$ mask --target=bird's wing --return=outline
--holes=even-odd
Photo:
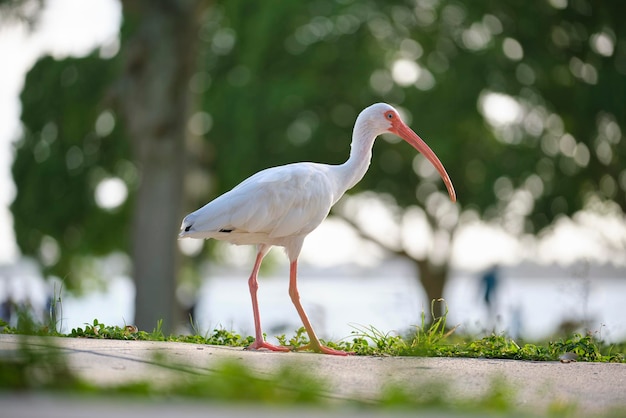
[[[186,217],[182,225],[190,225],[194,233],[205,232],[209,234],[221,231],[233,231],[247,233],[263,233],[275,238],[308,233],[320,224],[327,215],[333,202],[333,191],[324,165],[310,163],[298,163],[264,170],[250,177],[230,191],[217,198]]]

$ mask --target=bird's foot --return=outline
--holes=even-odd
[[[324,354],[343,356],[351,355],[355,353],[338,350],[322,345],[318,343],[317,344],[313,343],[310,343],[296,348],[297,352],[298,351],[308,350]]]
[[[272,351],[287,352],[292,350],[288,347],[282,346],[277,346],[269,343],[263,340],[259,341],[260,340],[256,340],[244,349],[249,350],[268,350]]]

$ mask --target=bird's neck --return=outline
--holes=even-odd
[[[377,135],[365,124],[357,124],[354,129],[352,138],[351,149],[349,158],[344,164],[337,166],[341,178],[340,191],[341,196],[348,190],[355,186],[364,176],[368,169],[372,156],[372,149],[374,141]]]

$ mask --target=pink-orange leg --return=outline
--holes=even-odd
[[[248,282],[252,301],[255,329],[255,341],[246,348],[252,350],[267,349],[273,351],[290,351],[289,347],[277,346],[269,343],[264,340],[262,330],[258,305],[257,297],[258,283],[257,278],[261,263],[264,257],[271,247],[267,245],[259,245],[255,263],[250,277]]]
[[[305,312],[301,304],[299,294],[297,287],[297,260],[293,260],[290,265],[290,273],[289,294],[307,332],[309,337],[310,343],[304,346],[298,348],[298,350],[311,350],[316,352],[320,352],[325,354],[345,356],[351,354],[340,350],[336,350],[322,345],[315,333]]]

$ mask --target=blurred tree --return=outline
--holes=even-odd
[[[126,232],[131,205],[122,199],[115,206],[98,201],[97,190],[113,179],[122,179],[127,187],[135,189],[137,180],[135,166],[125,159],[130,157],[129,143],[113,113],[103,100],[110,82],[117,72],[115,63],[104,61],[95,55],[84,58],[58,61],[48,57],[40,60],[28,74],[22,95],[24,134],[16,145],[17,151],[13,166],[13,176],[18,188],[16,197],[11,207],[18,244],[26,255],[35,255],[49,272],[65,278],[69,288],[76,288],[81,280],[80,267],[85,258],[95,255],[104,255],[114,250],[129,250]]]
[[[118,74],[119,60],[107,60],[95,53],[87,57],[78,59],[71,58],[58,61],[48,57],[41,59],[27,75],[21,97],[22,107],[23,136],[15,143],[16,153],[12,168],[14,180],[18,187],[15,199],[11,206],[18,245],[24,254],[36,257],[46,271],[64,278],[69,288],[75,289],[79,284],[85,260],[95,255],[104,255],[119,249],[127,251],[129,242],[125,239],[130,206],[124,194],[129,187],[134,190],[137,180],[136,167],[128,161],[130,157],[128,142],[108,100],[111,81]],[[2,0],[0,4],[3,19],[7,22],[16,20],[28,23],[31,29],[37,30],[43,1]],[[102,202],[103,190],[112,186],[118,190],[116,202]]]
[[[19,244],[24,253],[36,255],[60,276],[66,276],[72,256],[132,248],[138,291],[138,318],[143,308],[153,314],[138,324],[150,328],[158,317],[167,317],[173,296],[175,230],[180,220],[183,139],[187,135],[189,173],[185,185],[188,209],[194,209],[264,167],[304,160],[341,164],[348,156],[350,130],[360,109],[378,100],[398,105],[407,120],[435,150],[452,176],[460,204],[448,203],[439,181],[423,158],[386,136],[377,142],[370,171],[354,192],[373,190],[382,198],[399,228],[391,238],[374,232],[349,198],[335,211],[380,245],[414,260],[429,298],[442,297],[452,240],[460,224],[481,218],[496,221],[515,234],[538,233],[560,216],[570,215],[594,202],[613,202],[611,210],[626,210],[623,128],[626,116],[626,35],[618,20],[625,8],[621,3],[591,3],[584,0],[546,0],[532,6],[518,0],[463,3],[453,0],[413,0],[375,1],[318,0],[311,2],[216,2],[205,15],[195,10],[202,2],[169,1],[165,2],[126,2],[121,56],[98,64],[97,56],[60,62],[42,61],[29,75],[23,96],[26,133],[18,146],[14,172],[19,191],[13,207]],[[102,208],[93,199],[99,184],[112,177],[123,179],[131,199],[116,208]],[[403,231],[417,219],[428,226],[426,236],[413,236]],[[136,199],[132,246],[125,241],[132,199]],[[190,105],[197,96],[203,98],[199,110]],[[430,244],[416,251],[416,242],[430,240]],[[118,87],[107,91],[107,79]],[[100,150],[93,158],[89,153],[94,147]]]
[[[163,330],[168,332],[183,319],[176,302],[177,245],[176,236],[182,213],[186,131],[192,103],[187,83],[197,66],[198,25],[207,1],[168,0],[159,2],[143,1],[123,2],[125,22],[122,32],[122,52],[113,60],[102,60],[95,55],[82,59],[68,59],[58,62],[48,58],[39,62],[29,74],[22,98],[24,107],[22,119],[27,129],[23,139],[19,143],[13,170],[18,192],[12,207],[19,246],[25,254],[36,255],[49,271],[65,278],[70,286],[80,279],[78,267],[88,256],[108,253],[114,250],[130,251],[133,261],[133,275],[136,286],[135,323],[142,329],[151,329],[163,318]],[[130,190],[134,198],[125,204],[122,196]],[[120,202],[110,202],[112,192]],[[132,230],[128,232],[132,209]]]
[[[355,2],[319,0],[304,7],[297,5],[256,4],[232,1],[214,9],[213,56],[207,71],[214,81],[205,96],[205,107],[213,122],[210,134],[215,181],[211,196],[224,192],[248,175],[264,167],[300,160],[340,163],[348,156],[349,131],[360,108],[380,100],[399,105],[412,125],[423,135],[445,164],[458,191],[459,205],[449,204],[438,177],[423,157],[403,150],[392,137],[377,143],[370,171],[354,191],[372,190],[385,195],[391,214],[401,227],[419,218],[431,229],[426,236],[409,237],[399,232],[394,242],[372,233],[356,205],[341,205],[333,213],[345,218],[366,236],[394,253],[414,259],[429,299],[442,297],[453,238],[462,219],[468,222],[481,218],[497,222],[513,234],[538,233],[560,216],[570,215],[597,202],[615,202],[618,206],[594,205],[623,211],[626,207],[626,172],[620,162],[626,151],[621,137],[626,115],[626,35],[618,20],[626,7],[620,3],[589,3],[583,0],[549,0],[530,7],[522,1],[482,1],[464,4],[454,0],[427,1]],[[413,250],[419,240],[432,242],[425,249]],[[207,201],[204,191],[198,198],[198,204]]]
[[[401,103],[404,108],[413,110],[414,124],[432,144],[446,165],[455,184],[465,219],[481,218],[498,222],[512,234],[538,233],[560,217],[593,206],[602,210],[626,211],[626,171],[621,163],[626,147],[621,138],[626,119],[626,32],[618,19],[626,10],[623,3],[601,3],[575,0],[571,2],[552,0],[529,5],[518,1],[497,2],[483,1],[464,4],[452,0],[436,2],[420,1],[392,8],[380,26],[389,28],[378,38],[388,45],[396,45],[388,55],[381,77],[394,82],[381,83],[377,89],[385,100]],[[415,196],[421,203],[435,243],[448,253],[453,235],[459,226],[457,210],[449,205],[442,193],[434,193],[436,176],[422,158],[383,149],[380,154],[393,156],[391,165],[380,159],[362,186],[383,192],[391,192],[401,207],[411,205]],[[415,256],[428,294],[432,298],[442,295],[448,257],[434,257],[437,248]],[[401,182],[387,182],[387,176],[410,182],[412,187],[404,187]],[[401,243],[397,247],[404,251],[408,248]],[[421,177],[416,183],[413,171]],[[615,202],[608,205],[597,202]]]

